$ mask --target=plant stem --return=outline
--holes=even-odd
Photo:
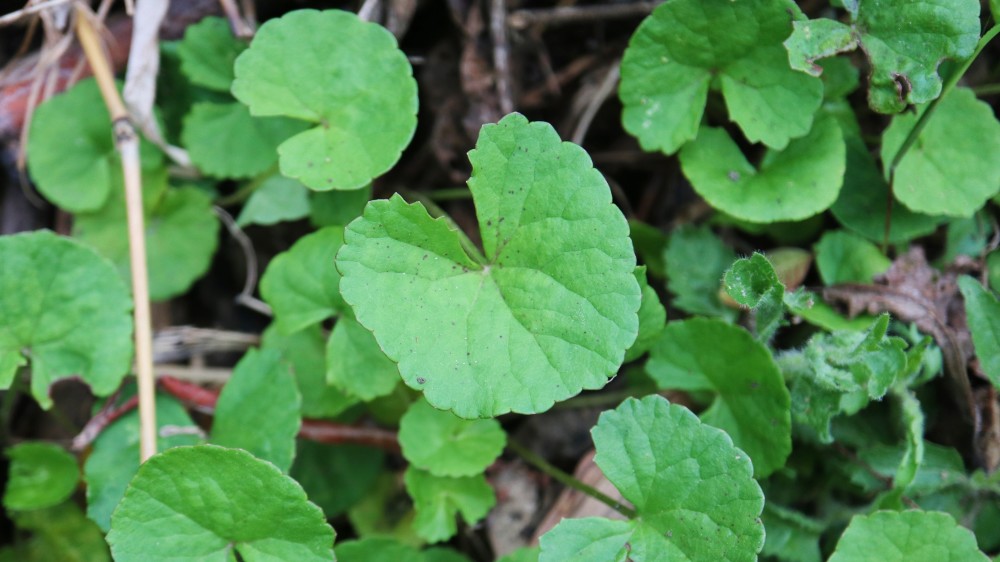
[[[140,417],[140,462],[144,461],[157,453],[157,431],[155,405],[155,384],[153,370],[152,336],[144,221],[141,186],[141,173],[138,137],[114,81],[114,75],[91,19],[93,15],[85,4],[78,2],[76,12],[76,32],[105,102],[112,121],[116,148],[120,154],[124,178],[134,309],[136,370],[138,382],[138,397]]]
[[[887,177],[889,188],[889,197],[882,249],[884,254],[887,248],[890,229],[891,213],[894,196],[894,187],[895,171],[902,160],[915,143],[937,109],[940,103],[957,84],[989,42],[1000,32],[1000,25],[995,25],[981,37],[973,54],[958,68],[952,73],[943,85],[941,94],[930,102],[893,157],[887,170]]]
[[[507,446],[526,461],[551,477],[569,487],[587,495],[605,504],[630,519],[637,517],[638,513],[633,509],[626,506],[610,497],[593,487],[562,471],[528,448],[509,438]]]
[[[978,96],[986,96],[1000,94],[1000,83],[994,83],[992,84],[987,84],[979,86],[973,88],[974,93]]]
[[[472,193],[467,187],[460,187],[458,188],[447,188],[430,191],[428,195],[432,200],[439,201],[464,200],[472,199]]]

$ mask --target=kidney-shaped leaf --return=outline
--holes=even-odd
[[[791,424],[790,397],[779,369],[767,348],[741,328],[716,319],[697,318],[668,324],[651,351],[647,371],[663,388],[697,391],[710,391],[717,394],[713,404],[700,415],[704,422],[722,429],[732,436],[734,443],[750,455],[758,476],[765,476],[783,466],[791,448]]]
[[[262,24],[250,47],[236,61],[232,92],[256,116],[287,116],[311,122],[316,126],[285,141],[278,149],[281,172],[316,190],[361,188],[395,164],[416,128],[417,92],[410,65],[391,33],[381,26],[360,20],[355,14],[336,10],[298,10]]]
[[[587,388],[601,388],[621,365],[625,351],[637,337],[640,290],[633,272],[636,263],[626,220],[612,203],[608,185],[581,147],[560,141],[550,124],[530,122],[519,114],[511,114],[495,125],[484,126],[475,150],[469,153],[474,172],[469,184],[476,206],[486,258],[468,256],[457,233],[442,220],[433,220],[420,204],[408,205],[399,196],[369,203],[363,216],[349,225],[336,263],[342,274],[341,292],[361,324],[373,331],[385,354],[399,363],[400,374],[409,386],[423,391],[430,404],[465,417],[487,417],[509,412],[536,413]]]
[[[470,476],[481,473],[501,454],[506,442],[506,435],[495,419],[467,420],[459,418],[449,411],[437,410],[423,400],[419,400],[412,405],[400,421],[399,440],[404,457],[413,465],[439,476]]]
[[[49,387],[56,379],[78,376],[89,385],[95,394],[105,396],[114,391],[128,371],[132,356],[131,300],[124,284],[110,263],[82,244],[45,231],[0,237],[0,347],[0,387],[8,388],[19,366],[31,360],[31,392],[44,409],[53,404],[48,394]]]
[[[273,465],[257,459],[245,451],[209,445],[177,447],[152,457],[141,466],[112,517],[111,530],[107,538],[116,562],[198,561],[205,562],[231,562],[234,549],[245,562],[271,562],[275,560],[294,560],[298,562],[328,562],[333,559],[332,547],[335,534],[326,522],[321,509],[308,501],[302,488]]]
[[[895,171],[893,183],[895,197],[911,210],[922,213],[955,216],[970,216],[1000,190],[1000,126],[990,106],[984,102],[977,100],[973,91],[965,88],[957,88],[940,100],[936,113],[930,118],[917,141],[903,157]],[[896,116],[883,134],[882,155],[883,162],[891,162],[919,118],[908,113]]]
[[[793,71],[780,44],[792,31],[791,21],[802,14],[793,2],[786,0],[672,0],[661,5],[642,23],[632,38],[622,60],[620,95],[624,106],[622,123],[646,150],[661,150],[670,154],[697,135],[713,76],[719,77],[730,116],[740,127],[749,140],[784,149],[790,139],[807,134],[822,98],[823,86],[817,79]]]
[[[873,560],[888,562],[988,562],[989,558],[978,549],[976,539],[972,532],[958,525],[951,516],[943,512],[927,511],[879,511],[867,516],[860,515],[853,518],[841,537],[829,562],[865,562]]]
[[[234,77],[233,72],[234,61],[246,48],[246,44],[234,36],[227,20],[219,17],[207,17],[195,24],[187,27],[183,39],[177,43],[177,51],[181,64],[181,69],[192,83],[216,91],[228,92]]]
[[[758,170],[749,162],[733,139],[723,129],[704,127],[695,141],[686,145],[680,154],[682,169],[696,191],[712,206],[740,219],[764,223],[804,219],[825,210],[836,201],[844,175],[846,149],[840,129],[832,119],[819,118],[807,136],[794,140],[783,150],[768,152]]]
[[[71,495],[75,489],[79,480],[80,472],[75,457],[59,446],[41,442],[29,442],[10,447],[4,453],[10,459],[9,476],[3,496],[3,506],[9,510],[31,510],[51,507],[60,503]]]
[[[898,113],[909,103],[917,104],[929,102],[940,94],[943,85],[937,69],[944,58],[961,60],[971,55],[980,36],[979,2],[975,0],[935,0],[916,2],[909,0],[884,0],[847,3],[852,16],[851,26],[825,19],[795,22],[793,35],[785,42],[792,67],[818,76],[821,70],[814,61],[860,46],[869,59],[872,69],[870,80],[869,103],[873,110],[883,113]]]
[[[764,504],[763,493],[753,477],[750,459],[720,430],[704,425],[687,409],[669,403],[661,396],[649,396],[641,400],[628,399],[615,410],[604,412],[592,432],[597,453],[595,461],[610,481],[635,507],[638,516],[628,521],[615,521],[599,518],[565,520],[541,538],[541,562],[572,560],[623,560],[630,552],[634,560],[687,560],[693,562],[754,561],[764,542],[764,528],[759,518]]]

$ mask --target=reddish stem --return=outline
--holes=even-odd
[[[329,444],[356,444],[379,448],[392,452],[400,451],[396,432],[380,428],[348,425],[323,420],[303,419],[298,436],[307,440]],[[208,414],[214,413],[219,393],[170,376],[162,376],[158,380],[162,389],[184,403]],[[138,399],[134,396],[119,407],[102,411],[89,421],[83,430],[73,441],[73,450],[82,450],[92,443],[105,428],[126,413],[136,408]]]

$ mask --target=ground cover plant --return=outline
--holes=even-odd
[[[55,227],[0,236],[0,378],[6,470],[3,560],[427,561],[979,561],[1000,560],[1000,248],[1000,125],[989,102],[998,72],[992,7],[973,0],[842,0],[667,0],[651,8],[508,6],[326,6],[298,10],[261,3],[263,24],[247,33],[247,12],[201,18],[157,46],[156,105],[138,137],[114,102],[133,82],[114,83],[108,61],[86,51],[93,73],[37,107],[25,131],[26,176],[56,211]],[[528,46],[581,39],[592,81],[551,68],[562,50],[530,58]],[[156,396],[143,389],[143,301],[156,300]],[[149,286],[136,281],[134,212],[143,215]],[[80,3],[70,15],[84,44],[95,16]],[[425,32],[419,25],[453,20],[458,40]],[[556,94],[577,87],[572,105]]]

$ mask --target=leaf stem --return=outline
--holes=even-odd
[[[144,461],[157,453],[157,430],[155,406],[155,384],[153,370],[152,335],[144,219],[142,197],[139,140],[128,113],[115,85],[112,68],[91,20],[94,16],[85,3],[76,3],[76,32],[100,89],[111,118],[116,148],[120,154],[124,180],[132,281],[135,348],[140,425],[140,460]]]
[[[472,193],[468,188],[463,187],[459,188],[446,188],[430,191],[428,196],[433,200],[439,201],[467,200],[472,199]]]
[[[507,446],[520,457],[554,479],[569,487],[587,495],[605,504],[630,519],[637,517],[638,513],[633,509],[626,506],[607,495],[554,466],[528,448],[509,438]]]

